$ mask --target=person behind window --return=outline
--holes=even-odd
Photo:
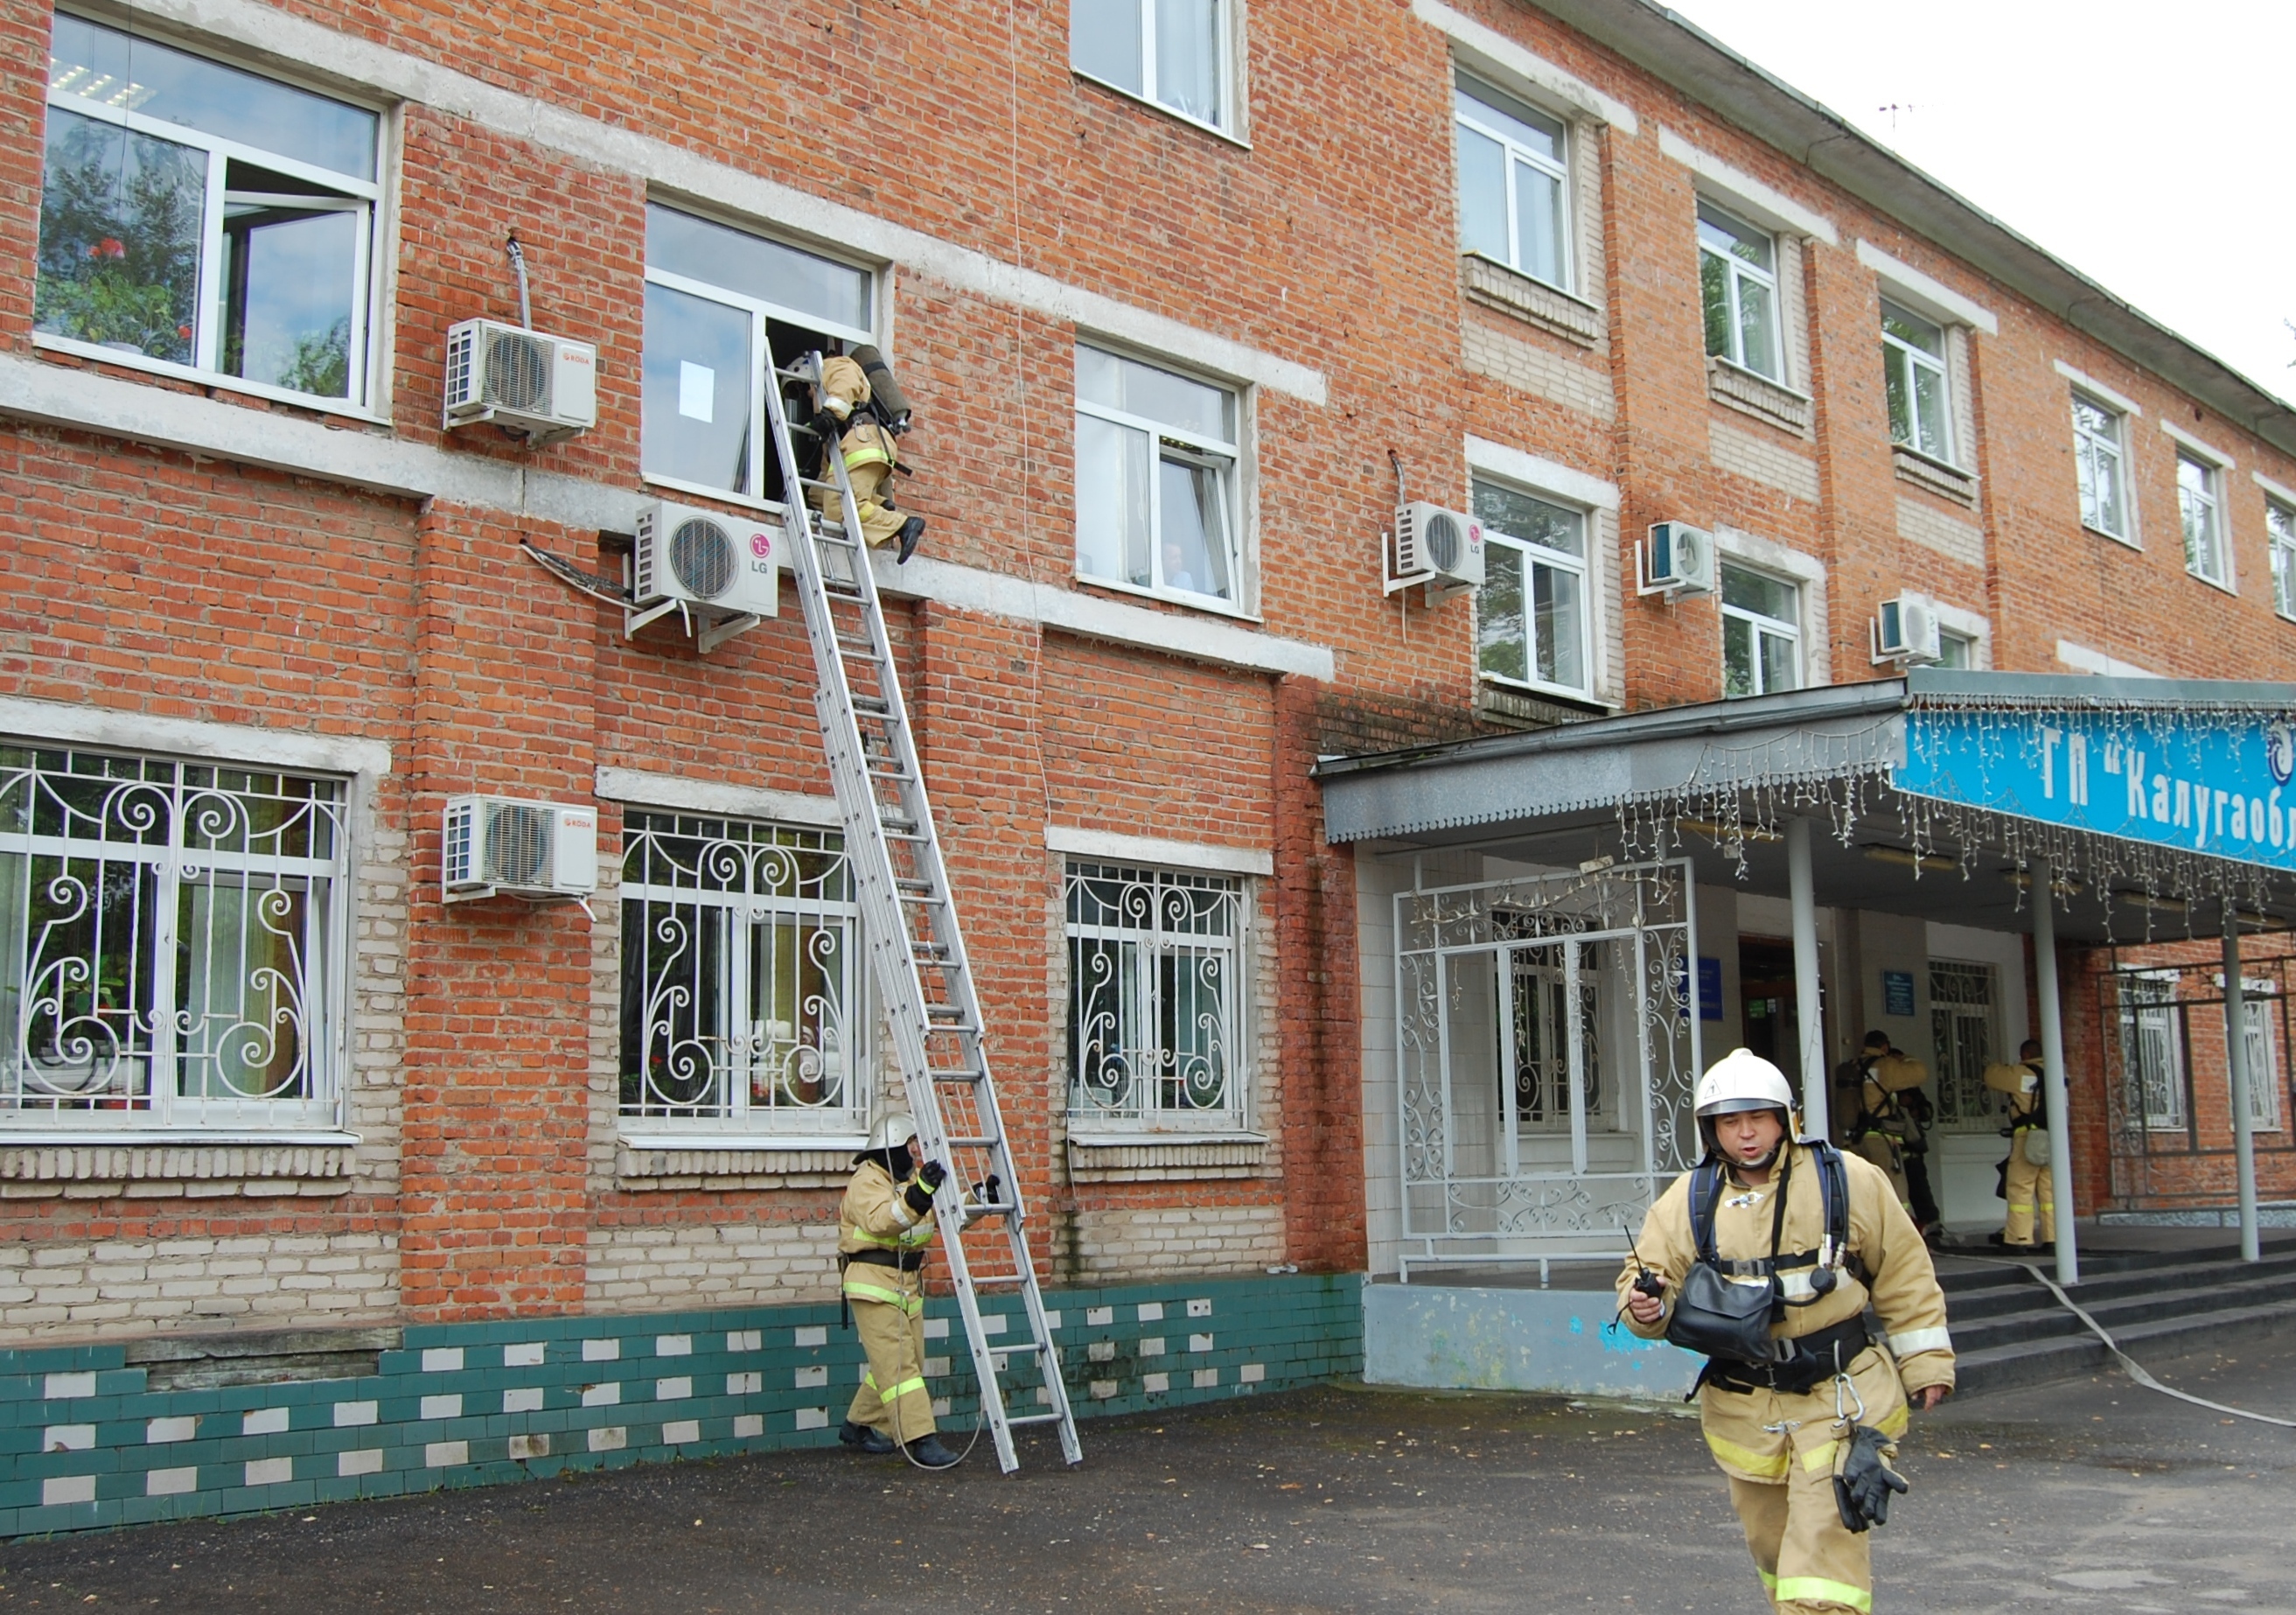
[[[905,563],[914,553],[925,528],[924,518],[898,512],[890,488],[894,471],[910,472],[911,468],[898,458],[898,439],[908,430],[912,412],[877,348],[864,344],[850,356],[830,357],[823,362],[813,427],[824,447],[821,478],[830,481],[829,447],[832,442],[842,457],[859,516],[863,539],[872,546],[897,543],[897,563]],[[810,497],[825,515],[837,512],[837,496],[832,488],[816,488]]]

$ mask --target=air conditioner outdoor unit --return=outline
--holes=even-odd
[[[446,358],[445,424],[449,428],[490,422],[525,435],[535,446],[557,441],[594,426],[596,422],[596,348],[590,343],[539,333],[496,321],[478,319],[458,323],[449,329]]]
[[[656,501],[642,508],[637,521],[633,596],[641,606],[652,603],[680,602],[732,613],[767,618],[777,614],[779,550],[783,536],[778,525],[761,519],[738,518],[707,510]]]
[[[1395,513],[1395,570],[1398,581],[1440,580],[1456,586],[1480,586],[1486,578],[1482,526],[1470,516],[1415,500],[1398,506]]]
[[[1931,665],[1942,660],[1941,627],[1934,603],[1926,595],[1908,591],[1882,603],[1872,625],[1873,660],[1875,664]]]
[[[536,899],[581,900],[597,889],[597,816],[594,808],[476,795],[450,797],[444,809],[441,894],[447,903],[507,895]]]
[[[1638,594],[1710,594],[1718,589],[1718,571],[1713,534],[1681,522],[1665,521],[1652,524],[1644,545],[1637,551]]]

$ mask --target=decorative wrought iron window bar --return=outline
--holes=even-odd
[[[20,1127],[316,1128],[334,1125],[340,1086],[342,963],[348,956],[343,783],[336,779],[70,749],[0,745],[0,1126]]]
[[[1240,1072],[1239,972],[1246,915],[1243,883],[1236,879],[1071,860],[1066,876],[1066,927],[1069,949],[1070,1112],[1072,1125],[1188,1133],[1237,1131],[1245,1125],[1243,1083]]]
[[[840,832],[747,821],[631,811],[626,822],[622,887],[620,1114],[671,1130],[711,1134],[742,1131],[838,1136],[865,1131],[870,1092],[863,1031],[858,911]]]

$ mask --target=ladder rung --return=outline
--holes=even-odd
[[[1005,1421],[1008,1427],[1014,1427],[1063,1422],[1068,1415],[1056,1412],[1016,1415],[1008,1415]]]
[[[937,1070],[929,1072],[930,1080],[939,1083],[960,1084],[975,1084],[983,1080],[986,1073],[978,1070]]]
[[[999,1142],[996,1136],[957,1136],[947,1137],[942,1141],[949,1148],[992,1148]]]
[[[1043,1351],[1050,1349],[1047,1342],[1027,1340],[1012,1343],[996,1340],[988,1342],[988,1350],[996,1353],[1031,1351]]]
[[[929,1019],[953,1023],[964,1023],[967,1012],[964,1006],[950,1004],[927,1004],[925,1009]]]
[[[1033,1281],[1025,1275],[969,1275],[969,1283],[976,1288],[986,1286],[1002,1288],[1012,1287],[1016,1288]],[[991,1349],[1009,1349],[1002,1347],[992,1346]]]
[[[967,1216],[977,1217],[1010,1215],[1018,1209],[1016,1204],[1004,1202],[985,1203],[966,1206]]]

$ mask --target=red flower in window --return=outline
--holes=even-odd
[[[185,324],[178,326],[178,335],[180,339],[187,340],[191,338],[193,332],[192,325]]]
[[[89,250],[89,257],[98,258],[123,258],[127,253],[124,245],[118,238],[106,237],[94,243]]]

